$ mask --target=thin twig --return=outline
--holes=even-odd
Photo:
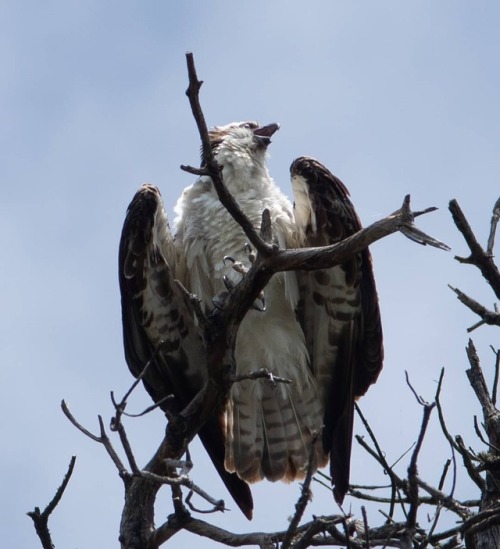
[[[449,458],[445,463],[438,486],[438,489],[441,490],[443,489],[444,483],[449,470],[449,468],[452,462]]]
[[[500,218],[500,197],[496,202],[493,209],[490,229],[490,233],[488,239],[486,252],[489,256],[493,256],[493,251],[496,231],[497,225]]]
[[[208,130],[204,115],[199,100],[199,92],[203,82],[198,80],[193,54],[189,52],[186,55],[189,81],[189,85],[186,91],[194,118],[196,122],[202,144],[203,161],[203,168],[207,171],[211,178],[215,189],[221,203],[228,211],[242,228],[252,245],[263,255],[269,255],[272,251],[272,246],[263,241],[251,222],[243,212],[232,195],[229,192],[223,183],[222,179],[221,170],[214,157],[210,143]]]
[[[39,508],[35,506],[35,510],[27,513],[33,520],[35,529],[42,545],[43,549],[54,549],[54,547],[48,525],[48,521],[50,516],[60,501],[72,476],[76,460],[76,456],[72,456],[67,471],[63,480],[52,499],[42,513]]]
[[[89,431],[78,422],[71,413],[67,404],[63,399],[61,402],[61,407],[64,414],[75,427],[88,437],[95,441],[95,442],[102,443],[101,438],[95,435]]]
[[[170,394],[160,399],[155,403],[145,408],[142,412],[136,413],[129,413],[122,410],[121,415],[130,418],[137,418],[142,417],[150,413],[156,409],[162,407],[160,406],[169,400],[174,399],[174,396]],[[114,416],[111,420],[111,430],[117,430],[113,427],[115,426],[116,419]],[[111,397],[114,405],[117,406],[117,405],[114,399],[114,394],[111,390]]]
[[[420,452],[426,432],[432,411],[435,405],[435,403],[430,404],[426,403],[423,406],[423,414],[421,427],[415,448],[412,455],[408,469],[408,494],[411,501],[410,507],[408,512],[407,523],[409,529],[412,530],[416,527],[417,521],[417,516],[418,508],[420,504],[418,496],[417,466],[418,456]]]
[[[301,493],[299,498],[295,505],[295,512],[292,518],[286,535],[283,541],[281,549],[289,549],[298,526],[306,508],[311,499],[310,485],[313,477],[316,448],[316,445],[320,436],[320,431],[313,436],[310,447],[306,475],[301,487]]]
[[[485,324],[497,326],[500,326],[500,314],[489,310],[478,302],[457,288],[450,285],[447,286],[456,294],[458,299],[462,303],[482,319],[467,329],[469,333],[481,326]]]
[[[235,383],[240,382],[245,380],[268,379],[272,383],[282,383],[289,384],[293,383],[293,380],[279,376],[275,376],[272,372],[265,368],[260,369],[246,374],[235,375],[231,376],[231,382]]]
[[[124,450],[131,469],[132,473],[136,474],[140,470],[138,466],[125,430],[123,423],[121,421],[117,426],[117,430]]]
[[[393,502],[393,498],[391,497],[373,496],[369,494],[364,493],[358,490],[351,488],[349,491],[349,495],[357,499],[374,502],[381,503],[389,504]],[[409,503],[409,501],[406,497],[402,500],[406,503]]]
[[[341,523],[343,527],[344,531],[345,539],[345,545],[346,549],[352,549],[351,538],[348,525],[347,522],[344,517]]]
[[[355,409],[359,416],[376,449],[376,453],[372,453],[372,454],[384,468],[391,481],[391,503],[389,511],[389,517],[393,518],[395,510],[396,494],[398,494],[398,500],[400,503],[404,514],[406,515],[406,510],[399,494],[399,488],[403,485],[402,481],[394,472],[394,471],[387,461],[385,455],[382,451],[374,434],[366,419],[362,413],[359,405],[355,402]],[[368,447],[360,437],[356,436],[357,441],[369,452]]]
[[[487,441],[482,434],[479,426],[477,417],[475,414],[473,417],[474,427],[476,434],[481,441],[482,442],[497,454],[500,454],[500,449]]]
[[[216,500],[214,504],[212,509],[207,509],[203,510],[198,508],[191,502],[192,496],[195,492],[191,489],[185,499],[186,504],[188,505],[190,509],[198,513],[205,514],[211,514],[217,512],[223,512],[227,510],[225,506],[224,500]],[[205,492],[202,492],[206,495],[205,499],[210,496]]]
[[[496,406],[497,398],[498,385],[499,381],[500,369],[500,350],[496,349],[492,346],[490,347],[495,355],[494,378],[491,394],[492,403]]]
[[[458,501],[451,496],[447,495],[441,491],[431,486],[421,478],[417,477],[418,486],[431,495],[432,501],[428,502],[425,497],[420,497],[421,503],[429,503],[432,505],[440,504],[441,505],[450,511],[455,513],[463,519],[469,518],[472,514],[464,503]],[[471,506],[474,506],[478,503],[475,500]]]
[[[163,340],[155,349],[153,355],[144,366],[141,371],[132,384],[119,403],[116,402],[113,390],[110,392],[110,396],[115,409],[115,416],[111,419],[110,428],[113,431],[117,430],[118,426],[120,423],[122,414],[131,417],[139,417],[148,413],[161,405],[165,401],[172,397],[169,395],[166,396],[152,406],[151,406],[141,413],[136,415],[130,414],[126,414],[125,411],[129,397],[140,382],[146,375],[150,367],[154,362],[158,356],[165,342]]]
[[[74,417],[71,413],[65,401],[61,400],[61,407],[65,415],[74,426],[88,437],[104,446],[110,457],[118,470],[121,477],[125,479],[127,477],[128,473],[126,469],[112,445],[110,440],[105,431],[104,424],[101,416],[99,414],[98,419],[100,427],[100,436],[95,435],[82,426]]]
[[[365,506],[361,506],[361,510],[363,519],[365,544],[366,549],[369,549],[370,545],[370,540],[369,529],[367,513]]]
[[[405,376],[406,382],[408,386],[417,400],[417,403],[423,406],[427,406],[428,404],[416,391],[412,385],[410,381],[408,371],[405,370]]]
[[[419,549],[424,549],[430,543],[430,539],[437,527],[441,514],[443,507],[439,503],[436,507],[436,511],[432,523],[425,536],[425,538],[419,545]]]
[[[434,401],[438,412],[438,417],[441,429],[450,447],[452,459],[453,467],[452,483],[449,495],[452,499],[456,488],[457,474],[457,465],[455,451],[460,451],[456,443],[449,432],[447,428],[441,403],[440,397],[444,376],[445,370],[443,367],[441,370]],[[441,489],[441,482],[440,487]]]

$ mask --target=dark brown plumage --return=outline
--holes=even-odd
[[[156,403],[168,395],[175,397],[162,403],[161,408],[166,412],[177,412],[182,410],[202,387],[206,377],[206,370],[201,363],[205,356],[204,348],[191,314],[186,305],[181,290],[175,282],[172,268],[176,265],[172,239],[158,188],[144,184],[135,195],[128,209],[122,232],[119,253],[119,278],[121,294],[124,343],[126,360],[132,374],[137,377],[151,361],[142,382]],[[249,486],[234,473],[228,473],[224,467],[224,433],[218,417],[210,418],[199,433],[201,441],[230,493],[246,517],[252,519],[253,501]]]
[[[298,315],[305,334],[316,378],[326,382],[323,396],[325,404],[323,443],[324,451],[330,454],[330,471],[333,481],[335,498],[341,504],[348,489],[353,425],[354,400],[363,395],[376,380],[382,368],[383,357],[382,328],[370,252],[366,249],[342,265],[319,271],[298,273],[301,292]],[[300,157],[293,162],[290,169],[296,200],[295,207],[308,211],[308,216],[295,215],[302,234],[301,246],[324,246],[340,241],[361,229],[361,223],[350,200],[348,191],[342,182],[314,158]],[[324,322],[328,322],[327,335],[323,338],[318,336]],[[303,204],[297,204],[297,196],[302,196]]]

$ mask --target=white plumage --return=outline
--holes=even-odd
[[[266,311],[250,310],[240,325],[235,354],[237,373],[242,375],[265,367],[276,375],[294,380],[293,384],[271,384],[266,380],[243,381],[232,386],[227,412],[226,468],[251,482],[266,478],[270,480],[293,479],[302,474],[310,453],[311,437],[323,424],[323,408],[316,383],[312,375],[303,331],[294,313],[299,299],[296,273],[274,275],[265,290]],[[210,179],[203,177],[184,191],[175,208],[177,214],[175,246],[186,259],[188,288],[200,298],[205,308],[211,309],[213,297],[224,290],[224,275],[236,284],[242,276],[223,261],[229,255],[249,268],[247,240],[241,228],[221,205]],[[245,123],[216,128],[211,135],[213,140],[221,142],[215,147],[217,161],[222,166],[224,182],[254,226],[259,227],[263,209],[268,209],[272,220],[273,236],[281,247],[295,247],[298,241],[292,205],[271,178],[265,165],[267,138],[263,143]],[[318,444],[318,457],[323,465],[326,458]]]

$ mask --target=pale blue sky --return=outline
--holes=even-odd
[[[96,549],[116,546],[122,499],[122,484],[104,450],[76,431],[58,410],[61,398],[67,399],[75,415],[89,428],[97,428],[96,414],[111,417],[109,391],[123,392],[132,382],[123,358],[117,276],[117,247],[126,208],[137,187],[146,180],[159,186],[170,214],[179,193],[193,178],[179,170],[179,164],[198,163],[199,141],[184,93],[187,83],[184,54],[193,51],[203,85],[201,99],[209,125],[247,119],[281,123],[270,149],[270,173],[289,194],[288,166],[297,155],[315,155],[346,183],[365,225],[397,209],[408,191],[416,209],[436,204],[441,210],[419,220],[419,226],[452,246],[452,254],[420,247],[396,234],[372,247],[385,330],[386,364],[379,382],[361,402],[392,462],[415,440],[421,414],[404,383],[404,369],[408,370],[418,392],[431,401],[441,366],[447,369],[443,398],[452,432],[463,432],[472,445],[471,415],[479,412],[465,379],[467,327],[476,321],[445,286],[450,282],[492,307],[494,297],[473,268],[456,264],[452,255],[467,253],[446,209],[449,199],[457,197],[483,243],[487,238],[491,209],[500,191],[500,32],[500,8],[496,2],[309,1],[198,2],[56,1],[3,2],[0,6],[0,246],[4,252],[0,274],[0,367],[0,432],[3,440],[0,456],[0,538],[6,547],[36,548],[39,544],[25,512],[48,502],[62,478],[72,453],[78,456],[74,477],[51,523],[55,546]],[[215,519],[220,526],[237,531],[282,529],[291,512],[300,487],[263,484],[255,487],[255,520],[250,525],[239,515],[199,445],[195,445],[193,477],[217,497],[223,497],[233,511]],[[139,463],[145,463],[161,439],[164,421],[159,413],[126,423]],[[437,482],[447,453],[434,420],[422,454],[422,471],[429,481]],[[385,482],[358,447],[354,448],[352,482]],[[498,331],[486,328],[473,334],[488,372],[493,360],[488,344],[498,345]],[[338,512],[329,495],[317,486],[315,501],[308,515]],[[150,402],[142,390],[129,405],[138,411]],[[158,518],[171,512],[167,496],[158,508]],[[184,547],[190,537],[180,535],[169,546]],[[471,497],[475,493],[465,482],[459,492]],[[376,507],[369,512],[373,523],[380,522]]]

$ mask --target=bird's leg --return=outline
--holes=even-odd
[[[228,261],[232,263],[232,269],[243,276],[249,271],[242,262],[237,260],[230,256],[225,256],[223,259],[225,265]],[[264,292],[261,291],[252,306],[252,308],[261,312],[266,311],[266,306]],[[255,263],[256,255],[251,246],[246,242],[244,249],[247,254],[248,259],[251,264]],[[225,275],[223,278],[224,285],[230,294],[234,290],[235,284]]]

